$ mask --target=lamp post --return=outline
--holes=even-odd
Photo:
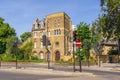
[[[18,38],[16,38],[14,45],[15,45],[16,51],[16,69],[18,69]]]
[[[49,22],[47,20],[47,26],[46,39],[46,44],[47,56],[48,68],[49,70],[50,68],[50,52],[48,48],[49,43],[48,42],[48,33],[49,35],[48,30],[48,26]]]

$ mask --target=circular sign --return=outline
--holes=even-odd
[[[82,43],[81,40],[76,40],[75,43],[76,41],[76,46],[79,47],[83,44]]]

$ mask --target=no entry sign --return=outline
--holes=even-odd
[[[75,43],[77,47],[80,47],[82,44],[81,40],[76,40]]]

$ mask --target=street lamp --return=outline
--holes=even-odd
[[[17,37],[14,43],[14,45],[16,49],[16,69],[18,69],[18,39]]]

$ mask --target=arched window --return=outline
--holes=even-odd
[[[37,44],[38,43],[34,42],[34,48],[37,48]]]
[[[34,37],[37,37],[37,32],[34,32]]]
[[[36,21],[35,25],[35,29],[38,29],[38,23]]]
[[[41,51],[39,55],[40,59],[44,59],[44,53]]]
[[[41,29],[45,28],[44,27],[44,21],[41,21],[40,24],[41,25]]]

